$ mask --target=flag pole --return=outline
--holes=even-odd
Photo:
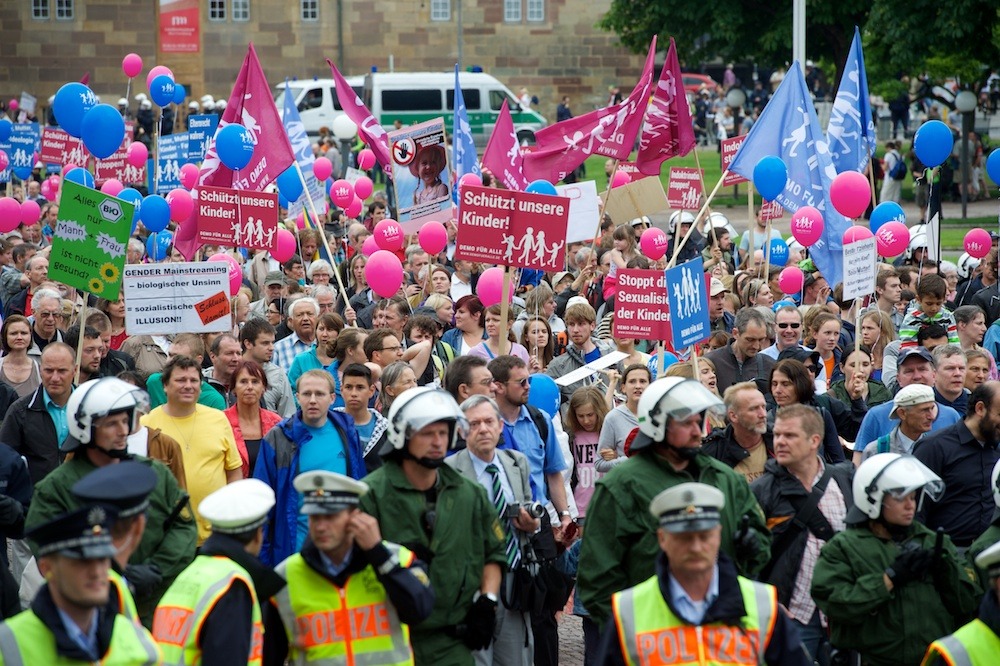
[[[877,205],[877,200],[876,193],[873,170],[871,166],[872,155],[871,152],[871,146],[866,141],[866,154],[868,178],[871,189],[871,204],[873,208]]]
[[[766,223],[764,246],[764,269],[763,273],[760,277],[767,281],[767,276],[769,269],[771,249],[771,231],[772,227],[770,218]]]
[[[604,197],[605,209],[609,200],[614,178],[619,166],[620,160],[615,159],[614,163],[614,167],[610,176],[609,177],[607,186]],[[603,215],[599,215],[597,226],[592,242],[591,249],[592,254],[596,254],[596,246],[601,234],[601,226],[603,219]]]
[[[697,145],[692,151],[695,157],[696,166],[698,170],[703,192],[707,190],[707,188],[705,184],[704,173],[700,164],[700,159],[698,153]],[[717,234],[715,229],[714,224],[709,223],[709,233],[711,237],[713,245],[717,244],[718,242]],[[712,214],[711,207],[708,210],[710,220]]]
[[[340,273],[335,256],[329,244],[324,231],[320,230],[320,234],[321,240],[330,258],[336,280],[345,304],[345,308],[349,306],[349,300]],[[312,212],[314,219],[319,226],[319,217],[305,181],[303,173],[298,163],[294,162],[296,172],[303,187],[303,191],[308,205]],[[298,235],[296,231],[296,239]]]
[[[501,292],[501,303],[500,326],[498,345],[498,351],[502,353],[504,344],[507,340],[507,334],[508,328],[507,319],[509,312],[509,308],[508,299],[511,287],[510,274],[510,267],[505,265],[503,268],[503,278]]]
[[[748,248],[747,266],[755,264],[755,230],[756,222],[754,212],[754,207],[753,186],[748,182],[747,202],[748,214],[749,243]]]
[[[697,226],[698,221],[702,218],[710,203],[724,182],[725,177],[728,173],[728,168],[722,175],[722,176],[706,200],[705,204],[703,205],[690,228],[680,244],[675,244],[675,248],[671,259],[666,268],[672,268],[680,251],[686,243]]]

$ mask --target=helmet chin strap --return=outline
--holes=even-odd
[[[403,449],[401,454],[404,459],[408,459],[427,469],[435,470],[443,466],[445,462],[445,457],[437,458],[421,457],[419,458],[412,455],[408,449]]]
[[[696,447],[678,447],[664,441],[663,444],[666,448],[674,453],[683,460],[692,461],[703,451],[703,446],[700,445]]]
[[[880,512],[880,516],[874,521],[884,527],[894,541],[899,541],[908,536],[912,525],[904,526],[887,522]]]
[[[126,448],[122,449],[103,449],[92,442],[87,446],[90,446],[102,453],[113,459],[121,460],[125,460],[129,458],[130,454]]]

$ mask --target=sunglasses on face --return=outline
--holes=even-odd
[[[801,323],[792,323],[785,322],[777,324],[778,328],[783,329],[787,329],[789,328],[794,329],[798,329],[801,327]]]

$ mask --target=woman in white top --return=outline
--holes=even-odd
[[[3,356],[0,360],[0,381],[12,387],[20,398],[29,395],[41,384],[40,370],[37,362],[26,353],[32,345],[32,336],[31,325],[28,319],[21,315],[11,315],[4,322],[0,330],[0,345],[3,351]]]

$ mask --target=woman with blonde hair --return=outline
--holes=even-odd
[[[526,320],[521,332],[520,342],[530,354],[529,369],[532,374],[543,372],[554,357],[555,341],[548,321],[539,316],[532,316]]]
[[[885,348],[891,342],[898,338],[890,316],[876,308],[862,315],[859,334],[861,339],[861,344],[867,346],[871,351],[872,370],[871,380],[882,382],[882,370]]]
[[[714,362],[704,357],[698,357],[697,361],[698,369],[698,381],[715,395],[721,397],[718,391],[716,371]],[[665,377],[681,377],[687,379],[695,379],[694,366],[694,359],[684,362],[676,363],[666,370]],[[726,428],[725,417],[708,411],[710,429]]]

